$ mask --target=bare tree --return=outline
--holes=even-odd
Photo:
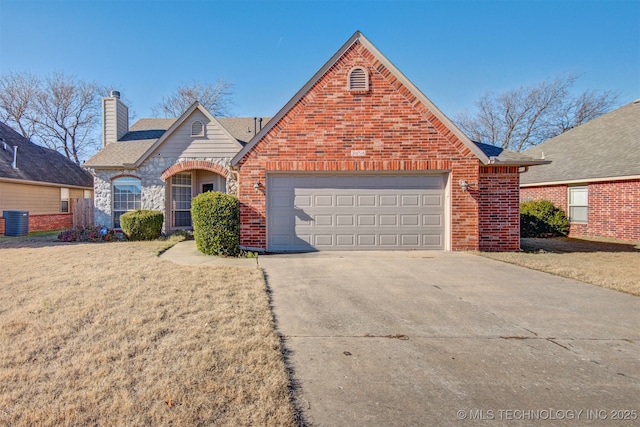
[[[523,87],[498,94],[489,92],[482,95],[476,103],[477,113],[473,116],[467,111],[456,116],[454,120],[460,129],[472,139],[515,151],[523,151],[565,131],[595,118],[609,111],[617,102],[618,94],[611,91],[598,92],[594,91],[586,91],[576,96],[569,91],[579,77],[569,74],[567,77],[543,81],[533,86]]]
[[[34,110],[40,89],[40,79],[28,73],[8,73],[0,76],[0,120],[17,131],[25,137],[30,139],[35,135]]]
[[[220,79],[215,84],[207,83],[195,82],[178,87],[172,94],[167,97],[163,98],[161,102],[152,107],[153,114],[157,117],[178,117],[192,105],[196,101],[200,102],[212,115],[219,117],[228,115],[232,105],[231,97],[233,84]]]
[[[97,134],[94,132],[100,120],[100,97],[106,94],[106,90],[95,83],[81,80],[58,72],[43,79],[24,73],[7,74],[0,77],[0,119],[34,142],[60,152],[79,165],[80,159],[92,154],[99,146]]]
[[[79,164],[82,155],[95,150],[98,146],[98,140],[92,132],[100,119],[100,99],[105,89],[100,89],[96,83],[78,80],[60,73],[56,73],[46,79],[43,89],[40,93],[36,105],[36,124],[39,139],[48,147],[63,153],[66,157]]]

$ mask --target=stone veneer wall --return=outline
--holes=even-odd
[[[139,169],[97,170],[91,170],[94,176],[94,221],[96,225],[112,226],[112,199],[111,195],[112,189],[112,180],[119,177],[131,176],[141,179],[142,188],[141,201],[142,209],[158,210],[165,213],[165,225],[162,229],[166,230],[165,194],[165,182],[162,178],[163,172],[177,163],[198,160],[202,160],[220,165],[227,168],[232,158],[181,158],[173,159],[161,157],[150,157]],[[237,188],[236,175],[230,173],[227,178],[227,193],[234,194]]]

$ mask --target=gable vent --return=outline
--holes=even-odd
[[[349,91],[354,91],[361,92],[369,90],[369,86],[368,75],[366,71],[363,67],[355,67],[349,72],[348,87]]]
[[[191,136],[204,136],[204,126],[202,122],[198,120],[195,121],[191,123]]]

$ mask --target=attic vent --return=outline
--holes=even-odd
[[[363,67],[355,67],[349,72],[348,85],[348,90],[356,92],[365,92],[369,90],[369,86],[368,75],[366,71]]]
[[[204,136],[204,126],[202,122],[198,120],[195,121],[191,123],[191,136],[193,137]]]

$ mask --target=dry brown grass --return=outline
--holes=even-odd
[[[46,237],[0,239],[0,257],[3,265],[0,289],[0,425],[294,425],[296,421],[288,390],[289,384],[270,310],[263,277],[259,269],[174,265],[155,256],[168,244],[163,242],[90,243],[63,244]]]
[[[600,286],[640,296],[640,244],[606,239],[597,239],[555,238],[553,239],[522,239],[521,245],[524,252],[514,253],[481,253],[482,256],[546,272]]]

